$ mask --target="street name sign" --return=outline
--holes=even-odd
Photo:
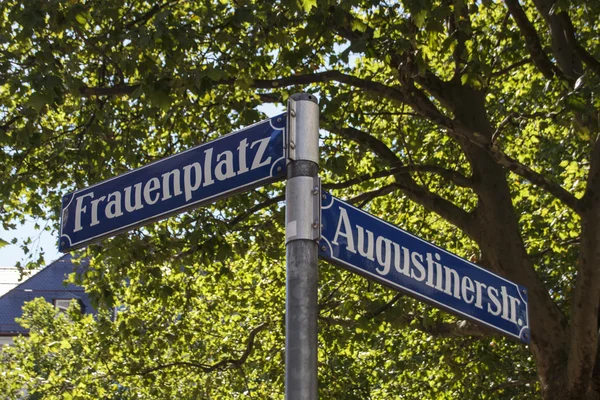
[[[84,246],[101,238],[114,235],[219,199],[254,188],[285,177],[286,161],[284,155],[284,129],[286,125],[286,114],[281,114],[202,145],[190,149],[78,191],[65,195],[62,200],[59,251],[65,252]]]
[[[320,257],[342,267],[453,313],[489,327],[526,343],[530,341],[527,295],[526,289],[386,222],[324,192],[322,204],[322,233],[319,249]]]

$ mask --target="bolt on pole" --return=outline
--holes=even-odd
[[[320,211],[321,197],[320,182],[318,177],[319,165],[319,109],[317,100],[314,95],[303,93],[291,95],[288,101],[286,138],[287,170],[286,201],[286,339],[285,362],[285,391],[287,400],[316,400],[318,396],[317,373],[317,282],[318,242],[320,236]]]

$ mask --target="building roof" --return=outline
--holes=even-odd
[[[56,299],[79,299],[85,313],[96,313],[82,287],[72,284],[64,284],[65,280],[70,273],[87,267],[87,261],[83,259],[79,267],[73,264],[71,255],[67,254],[44,268],[29,278],[0,296],[0,335],[5,336],[27,333],[27,330],[18,324],[14,319],[21,317],[23,304],[41,296],[51,303]]]
[[[24,276],[21,278],[21,270],[16,267],[0,267],[0,297],[15,287],[25,279],[26,279],[38,272],[40,270],[35,270],[27,272],[24,272]]]

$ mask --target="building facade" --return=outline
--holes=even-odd
[[[22,308],[25,302],[41,297],[58,308],[66,310],[72,300],[77,301],[83,313],[97,314],[88,297],[85,292],[83,287],[72,284],[65,284],[68,275],[75,271],[87,268],[87,263],[84,259],[77,267],[72,263],[72,255],[68,254],[53,262],[21,283],[17,285],[0,296],[0,345],[12,344],[14,336],[23,335],[28,335],[28,331],[17,323],[16,318],[22,317]]]

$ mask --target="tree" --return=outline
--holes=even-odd
[[[400,1],[180,1],[148,2],[7,0],[0,5],[0,135],[2,223],[10,228],[25,215],[50,218],[57,227],[61,195],[209,140],[265,117],[256,107],[265,103],[282,104],[292,92],[309,91],[320,97],[324,187],[382,217],[528,288],[532,339],[529,349],[328,265],[320,266],[320,394],[325,398],[406,397],[599,399],[598,305],[600,301],[600,155],[599,126],[600,31],[598,2],[550,0],[458,1],[452,0]],[[282,182],[118,236],[88,249],[94,265],[82,279],[101,305],[125,304],[128,311],[115,324],[100,324],[129,345],[113,356],[113,375],[120,385],[160,398],[176,388],[176,377],[202,389],[205,397],[234,394],[282,396],[283,303]],[[208,329],[199,335],[194,326]]]

